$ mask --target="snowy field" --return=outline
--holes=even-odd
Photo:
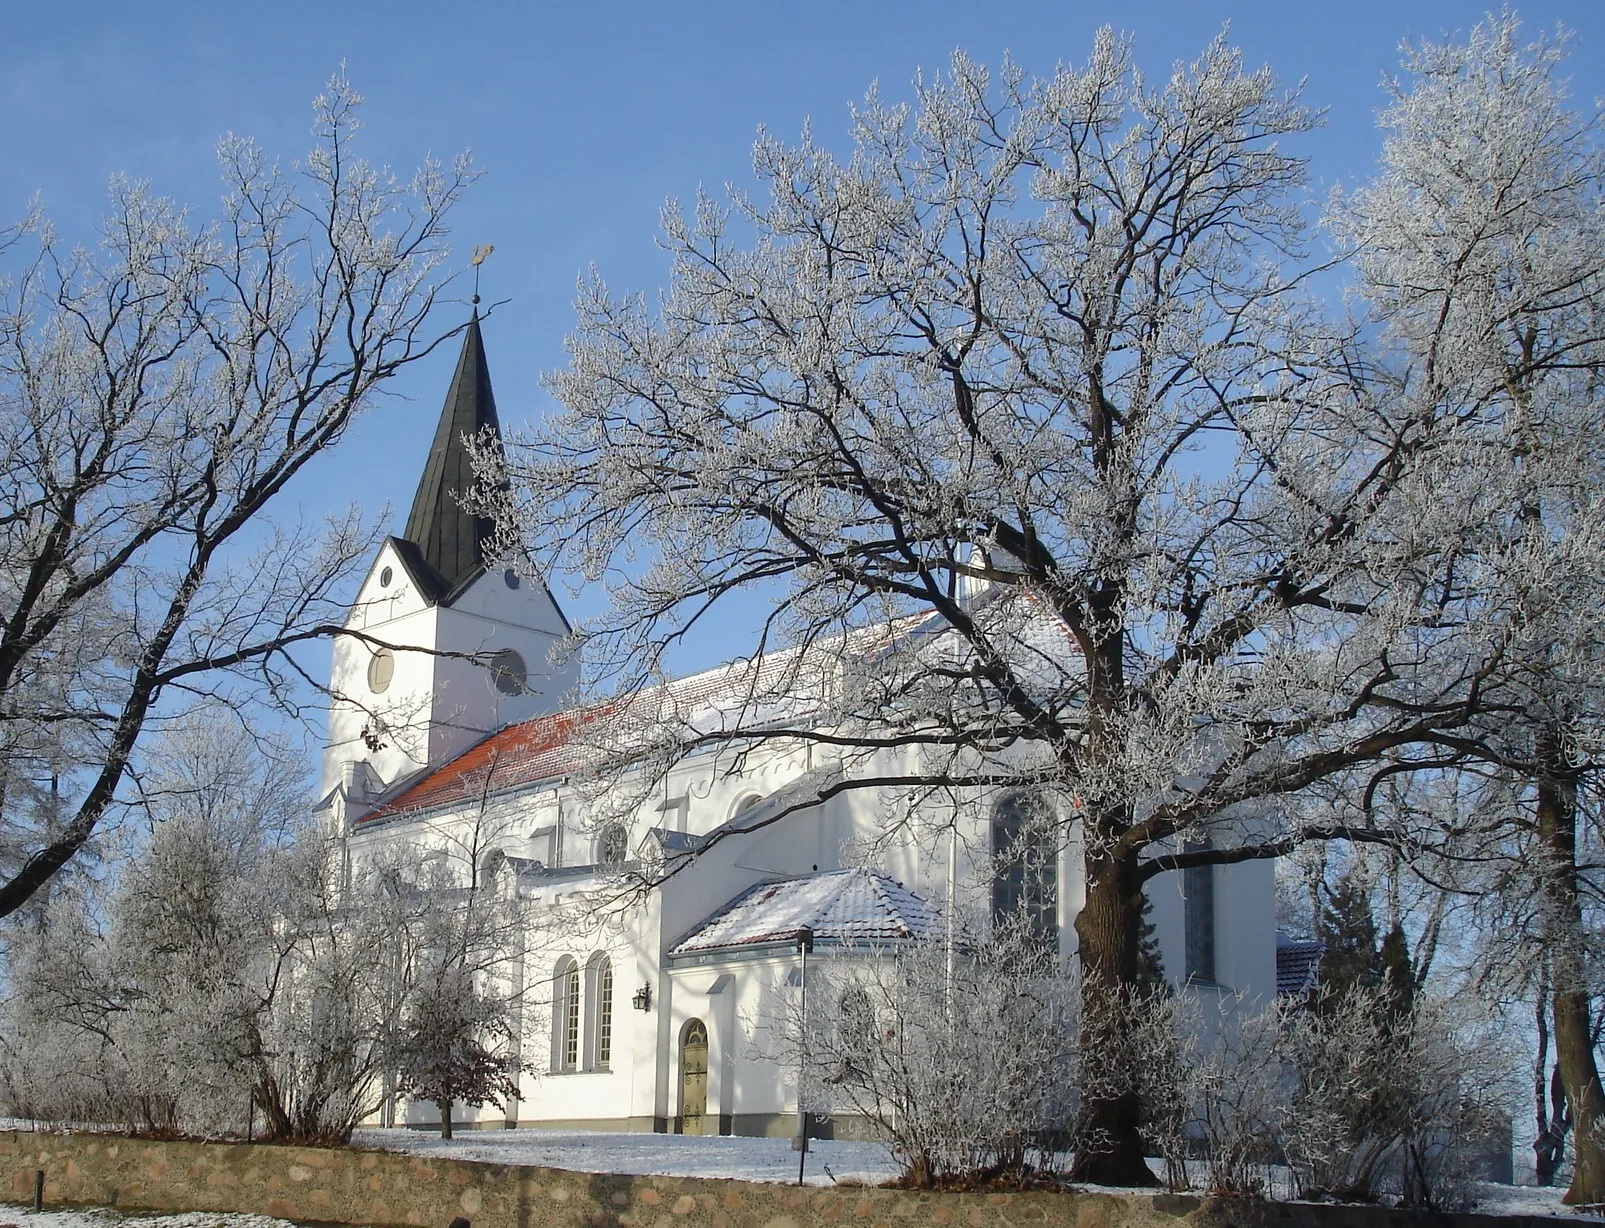
[[[474,1161],[532,1165],[587,1172],[707,1177],[790,1183],[797,1178],[797,1155],[790,1150],[790,1139],[712,1137],[549,1130],[465,1131],[449,1142],[428,1131],[358,1130],[354,1145]],[[812,1140],[804,1180],[813,1186],[848,1180],[877,1185],[900,1171],[883,1144]],[[1571,1211],[1560,1203],[1565,1189],[1482,1184],[1476,1210],[1484,1214],[1549,1216],[1595,1223],[1605,1222],[1605,1216]],[[1157,1178],[1163,1176],[1162,1160],[1150,1160]]]
[[[705,1137],[662,1134],[532,1129],[460,1132],[449,1142],[432,1132],[397,1129],[358,1130],[353,1145],[454,1159],[548,1167],[581,1172],[734,1178],[762,1182],[796,1182],[799,1159],[787,1138]],[[805,1167],[805,1182],[817,1186],[846,1180],[876,1185],[899,1172],[883,1144],[811,1140]]]

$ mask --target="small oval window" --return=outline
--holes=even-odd
[[[502,649],[491,658],[490,667],[493,684],[499,692],[508,695],[517,695],[523,693],[527,682],[527,669],[523,659],[514,649]]]
[[[382,588],[387,588],[391,584],[393,577],[393,569],[389,566],[385,566],[381,571],[379,575],[379,583]]]
[[[504,581],[507,587],[515,590],[520,587],[521,580],[516,570],[509,568],[504,571]]]
[[[393,653],[388,649],[381,648],[375,652],[370,661],[367,674],[368,684],[373,693],[380,694],[386,691],[390,686],[394,676],[395,661]]]

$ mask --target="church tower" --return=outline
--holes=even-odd
[[[463,510],[458,497],[474,484],[466,440],[489,434],[499,441],[500,430],[477,310],[464,334],[461,353],[402,536],[384,540],[344,625],[361,636],[339,636],[334,642],[328,734],[319,789],[319,809],[341,824],[358,816],[402,782],[454,758],[491,731],[559,708],[578,677],[572,630],[541,578],[487,563],[485,548],[493,523]]]

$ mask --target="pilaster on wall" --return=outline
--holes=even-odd
[[[711,1115],[717,1114],[717,1134],[724,1135],[732,1134],[736,1085],[735,1062],[738,1034],[735,1023],[736,990],[734,976],[726,973],[717,977],[707,991],[706,1019],[710,1034],[710,1051],[707,1112]]]

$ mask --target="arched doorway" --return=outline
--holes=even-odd
[[[709,1060],[708,1034],[704,1023],[698,1019],[692,1019],[683,1032],[681,1052],[682,1090],[681,1106],[682,1114],[681,1133],[688,1135],[701,1135],[705,1133]]]

